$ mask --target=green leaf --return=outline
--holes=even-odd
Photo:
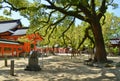
[[[11,15],[11,12],[9,10],[5,9],[3,13],[6,15]]]

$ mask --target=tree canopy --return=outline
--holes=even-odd
[[[1,0],[0,4],[7,3],[8,5],[9,6],[5,6],[1,5],[1,8],[8,8],[5,12],[9,14],[12,10],[15,11],[19,11],[21,15],[29,19],[31,23],[31,28],[33,28],[37,27],[34,31],[32,30],[31,32],[35,32],[43,29],[45,30],[44,32],[40,32],[43,36],[47,36],[48,37],[48,41],[50,41],[50,37],[52,37],[52,34],[58,29],[60,29],[57,27],[62,27],[63,25],[64,29],[61,31],[61,35],[59,35],[59,39],[61,36],[64,42],[65,42],[66,33],[74,24],[75,20],[78,19],[88,23],[89,24],[87,28],[86,26],[85,33],[83,39],[79,45],[82,44],[82,43],[86,37],[87,37],[92,40],[94,40],[95,48],[96,46],[96,51],[94,59],[94,61],[99,61],[99,62],[108,60],[107,59],[106,56],[107,56],[105,48],[103,36],[102,30],[102,26],[103,23],[104,25],[105,18],[105,14],[108,7],[109,6],[113,6],[115,9],[118,5],[112,2],[115,0],[112,0],[74,0],[34,0],[33,3],[28,2],[28,0],[16,0],[18,1],[12,0]],[[92,34],[88,31],[91,30],[93,35],[93,39],[89,34]],[[79,40],[78,36],[74,39],[75,41],[77,37],[78,39],[76,40]],[[101,25],[101,22],[100,24],[102,18],[102,23]],[[78,32],[80,32],[79,30]],[[72,33],[74,33],[73,31]]]

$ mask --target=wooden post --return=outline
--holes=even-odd
[[[10,75],[14,76],[14,60],[11,60],[11,64],[10,71]]]
[[[5,65],[7,68],[7,56],[5,56]]]

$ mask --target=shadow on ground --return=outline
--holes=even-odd
[[[26,71],[24,70],[27,64],[27,60],[23,60],[23,58],[21,62],[19,58],[19,61],[15,60],[16,61],[15,64],[15,76],[11,76],[10,73],[10,66],[6,67],[1,67],[0,72],[0,77],[2,77],[3,81],[19,81],[23,78],[24,78],[29,81],[33,80],[46,81],[120,81],[120,68],[111,67],[109,68],[102,67],[104,68],[92,67],[84,65],[82,64],[84,63],[81,63],[80,59],[76,58],[78,59],[71,59],[67,57],[63,56],[54,56],[51,58],[47,59],[43,58],[43,61],[40,57],[39,62],[40,64],[43,63],[43,65],[41,65],[42,69],[41,71],[36,71],[38,72],[32,71]]]

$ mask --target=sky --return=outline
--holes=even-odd
[[[11,18],[16,19],[20,19],[23,25],[23,26],[28,27],[29,27],[30,23],[27,19],[21,16],[20,16],[19,12],[15,12],[11,14]],[[119,7],[116,9],[112,9],[110,6],[107,11],[113,13],[115,13],[113,14],[119,17],[120,17],[120,4],[120,0],[114,0],[115,2],[119,4]],[[3,15],[2,10],[0,12],[0,16]],[[79,21],[76,22],[79,23]],[[31,1],[33,0],[28,0]]]
[[[118,8],[114,9],[113,10],[110,6],[107,11],[113,13],[117,16],[120,17],[120,0],[115,0],[113,1],[119,5]]]
[[[6,17],[11,18],[17,20],[15,19],[20,19],[20,20],[23,25],[23,26],[27,27],[31,24],[30,23],[27,19],[27,18],[22,17],[24,16],[20,16],[19,12],[12,12],[11,16],[4,16]],[[0,16],[3,16],[3,15],[2,11],[4,10],[0,10]]]

